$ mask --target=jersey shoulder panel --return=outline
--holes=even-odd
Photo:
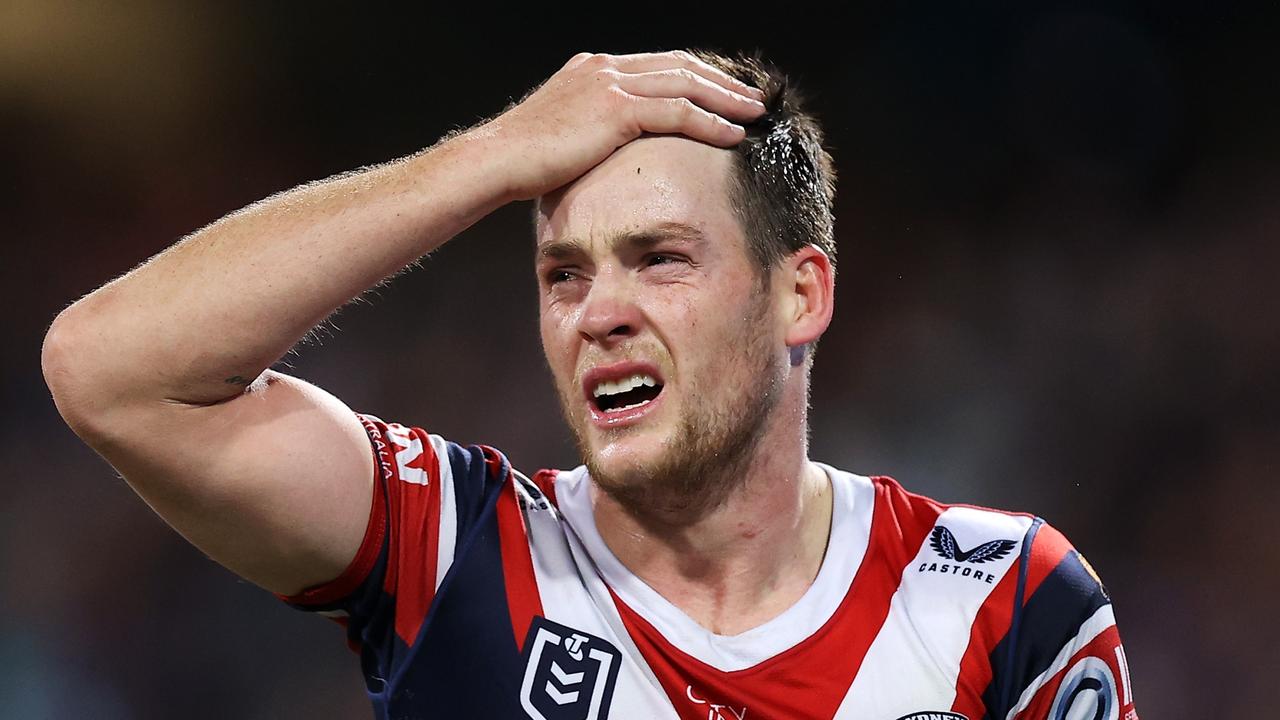
[[[891,477],[872,477],[877,489],[877,524],[891,524],[891,532],[873,532],[878,543],[902,541],[902,551],[913,554],[918,562],[914,567],[908,566],[906,572],[952,574],[975,579],[979,584],[994,585],[1019,565],[1029,531],[1035,523],[1035,517],[1026,513],[1012,512],[968,504],[946,503],[906,490]],[[877,552],[895,551],[900,548],[876,547]],[[948,592],[944,595],[951,598],[956,592]]]
[[[907,565],[899,592],[903,615],[909,615],[910,634],[917,635],[944,675],[954,671],[955,700],[951,710],[966,716],[1014,719],[1070,716],[1085,707],[1096,707],[1107,720],[1136,720],[1128,669],[1108,595],[1096,572],[1060,531],[1032,514],[965,504],[944,503],[905,490],[890,478],[875,478],[898,527],[909,528],[931,518],[933,522],[915,560]],[[955,637],[960,631],[967,635],[963,644]],[[949,616],[945,623],[934,622],[943,614]],[[903,538],[920,537],[904,531]]]
[[[363,544],[346,570],[333,581],[281,599],[296,608],[327,615],[346,627],[349,645],[358,652],[375,654],[372,664],[387,672],[398,656],[416,643],[425,619],[454,562],[459,546],[493,504],[509,470],[505,460],[496,450],[483,446],[464,447],[420,428],[382,421],[379,417],[360,414],[359,418],[368,435],[375,462],[374,497]]]
[[[1136,720],[1127,661],[1110,598],[1097,572],[1057,528],[1040,521],[1032,543],[1010,631],[990,655],[998,686],[1003,684],[1003,697],[989,696],[989,701],[1007,718],[1069,717],[1080,707],[1096,707],[1099,718]]]

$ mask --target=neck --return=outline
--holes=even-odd
[[[606,544],[623,565],[705,628],[721,635],[735,635],[771,620],[798,601],[816,577],[824,556],[831,525],[832,492],[827,474],[806,459],[803,413],[798,423],[776,423],[765,434],[746,467],[746,476],[722,504],[693,520],[674,520],[637,513],[593,484],[592,499],[597,526]]]

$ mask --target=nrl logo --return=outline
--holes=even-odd
[[[1017,545],[1016,541],[1004,539],[995,540],[979,545],[968,551],[962,550],[952,532],[945,526],[935,526],[930,536],[930,544],[934,551],[944,558],[954,560],[958,562],[981,563],[1002,559],[1010,553]]]
[[[534,720],[606,720],[621,660],[620,652],[604,639],[564,626],[541,617],[535,617],[526,636],[524,649],[525,669],[520,691],[520,702],[528,717]]]

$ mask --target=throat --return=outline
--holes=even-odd
[[[817,577],[816,567],[812,572],[795,572],[796,568],[777,568],[771,573],[757,566],[735,567],[719,563],[700,572],[688,566],[663,578],[652,575],[642,579],[703,629],[716,635],[731,636],[750,631],[773,620],[794,606],[808,591]]]
[[[631,512],[599,487],[593,489],[595,517],[601,538],[625,568],[711,633],[733,636],[767,623],[800,600],[816,580],[824,560],[833,522],[832,488],[824,472],[811,465],[796,483],[769,483],[770,490],[800,492],[791,502],[771,503],[767,493],[749,491],[737,496],[691,525],[669,524]]]

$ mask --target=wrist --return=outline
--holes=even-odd
[[[492,121],[450,137],[416,159],[432,166],[434,171],[448,175],[444,186],[465,206],[473,206],[478,215],[470,220],[474,221],[507,204],[522,199],[512,171],[512,147],[500,137],[499,130]]]

